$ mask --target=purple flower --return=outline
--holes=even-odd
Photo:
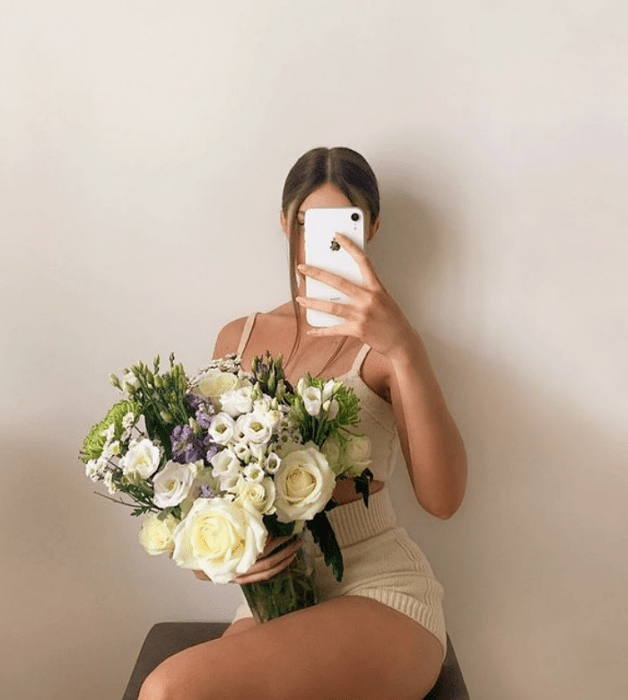
[[[201,497],[206,498],[213,498],[217,495],[215,491],[208,485],[205,484],[201,485],[200,490]]]
[[[206,459],[207,463],[210,463],[212,458],[217,454],[219,450],[219,446],[215,443],[211,442],[209,444],[209,449],[206,454]]]
[[[206,412],[205,407],[200,407],[196,410],[195,419],[201,428],[205,430],[209,428],[212,419],[210,414]]]
[[[189,425],[179,425],[174,428],[171,434],[172,457],[173,461],[183,464],[189,464],[203,459],[206,451],[206,444],[209,440],[208,436],[205,437],[197,436]]]

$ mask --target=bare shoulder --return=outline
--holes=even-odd
[[[230,353],[236,353],[239,343],[247,318],[245,316],[231,321],[224,326],[219,332],[216,339],[213,356],[215,358],[222,357]]]

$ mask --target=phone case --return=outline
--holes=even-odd
[[[334,240],[335,233],[342,233],[363,249],[364,245],[364,214],[359,207],[340,207],[338,208],[310,208],[305,211],[305,260],[307,264],[324,269],[359,284],[363,281],[357,262]],[[347,296],[338,290],[317,280],[306,277],[306,296],[313,298],[343,303],[347,301]],[[321,327],[337,325],[346,322],[343,318],[308,308],[306,312],[307,321],[312,326]]]

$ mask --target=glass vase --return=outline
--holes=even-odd
[[[314,557],[312,549],[313,543],[308,543],[306,539],[301,547],[297,550],[296,555],[289,565],[269,580],[241,585],[242,590],[255,620],[259,624],[281,616],[316,604],[318,600],[314,574]]]

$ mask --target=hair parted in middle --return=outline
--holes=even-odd
[[[295,298],[297,293],[296,263],[297,259],[299,236],[297,213],[303,201],[314,191],[324,184],[332,184],[342,191],[353,206],[367,206],[370,224],[378,219],[380,210],[379,188],[375,174],[365,158],[357,152],[347,147],[318,147],[307,152],[298,159],[289,172],[284,185],[282,196],[282,212],[287,222],[289,234],[289,268],[291,293],[297,324],[296,336],[287,362],[292,358],[298,347],[300,336],[300,316]],[[331,363],[341,349],[341,344],[327,364]]]

